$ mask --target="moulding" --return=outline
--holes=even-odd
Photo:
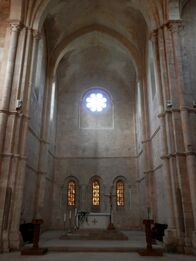
[[[136,155],[138,156],[123,156],[121,157],[119,156],[120,157],[116,156],[117,157],[113,156],[115,157],[110,156],[106,157],[88,156],[84,157],[86,156],[81,157],[77,156],[79,157],[69,156],[57,156],[51,155],[54,156],[55,159],[60,160],[73,159],[71,160],[80,159],[136,159],[140,156]]]
[[[183,25],[183,20],[181,19],[176,19],[178,20],[172,19],[169,20],[153,30],[150,35],[152,36],[156,36],[156,33],[160,30],[161,30],[166,27],[169,29],[174,28],[175,26],[175,30],[176,32],[176,28],[181,28]]]
[[[177,112],[179,113],[183,111],[186,111],[190,113],[196,113],[196,108],[194,108],[187,106],[181,106],[180,108],[176,108],[166,109],[166,110],[162,112],[157,115],[159,117],[157,118],[165,117],[166,114],[171,113]]]
[[[149,139],[147,139],[143,141],[142,140],[142,144],[149,142],[151,142],[154,137],[156,136],[160,129],[160,125],[154,132]]]
[[[20,159],[27,160],[27,156],[25,155],[16,154],[12,153],[1,153],[1,155],[0,153],[1,157],[6,158],[10,157],[11,158],[16,158]]]
[[[195,156],[196,156],[196,152],[194,151],[188,151],[186,152],[177,152],[164,155],[161,156],[161,159],[167,159],[179,157]]]
[[[161,164],[156,167],[152,169],[150,169],[146,171],[144,171],[144,174],[149,174],[155,172],[159,169],[162,168],[163,164]]]
[[[14,115],[18,117],[21,117],[29,119],[31,118],[27,115],[22,113],[18,113],[17,111],[11,111],[6,109],[2,109],[1,108],[0,113],[10,115]]]

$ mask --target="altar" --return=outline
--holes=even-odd
[[[79,228],[82,229],[107,229],[109,223],[110,217],[110,213],[100,213],[90,212],[92,213],[88,213],[85,220],[82,223],[78,222]],[[78,215],[80,214],[77,214],[77,218],[78,220]]]

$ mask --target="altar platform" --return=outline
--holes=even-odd
[[[135,252],[143,250],[146,246],[145,235],[143,231],[120,231],[129,239],[125,240],[88,240],[84,239],[78,240],[66,239],[62,240],[61,238],[67,234],[63,231],[48,231],[41,234],[40,244],[39,242],[40,247],[44,247],[48,248],[48,251],[57,252]],[[161,249],[164,247],[160,245],[152,245],[156,249]]]
[[[60,239],[65,240],[128,240],[128,236],[124,233],[115,229],[110,230],[104,229],[81,229],[74,231],[71,233],[65,233],[64,235],[60,236]]]

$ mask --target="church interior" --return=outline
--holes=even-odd
[[[23,0],[0,0],[0,238],[0,253],[16,250],[20,250],[22,242],[20,228],[22,224],[29,224],[34,220],[43,220],[40,231],[64,231],[70,233],[76,230],[95,229],[116,229],[120,231],[144,231],[143,220],[152,220],[156,223],[166,225],[163,239],[164,251],[196,255],[196,65],[196,0]]]

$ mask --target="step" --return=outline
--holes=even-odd
[[[53,252],[137,252],[143,250],[145,248],[137,247],[102,247],[97,246],[91,247],[86,246],[88,247],[70,246],[50,246],[49,248],[48,246],[48,251]]]

